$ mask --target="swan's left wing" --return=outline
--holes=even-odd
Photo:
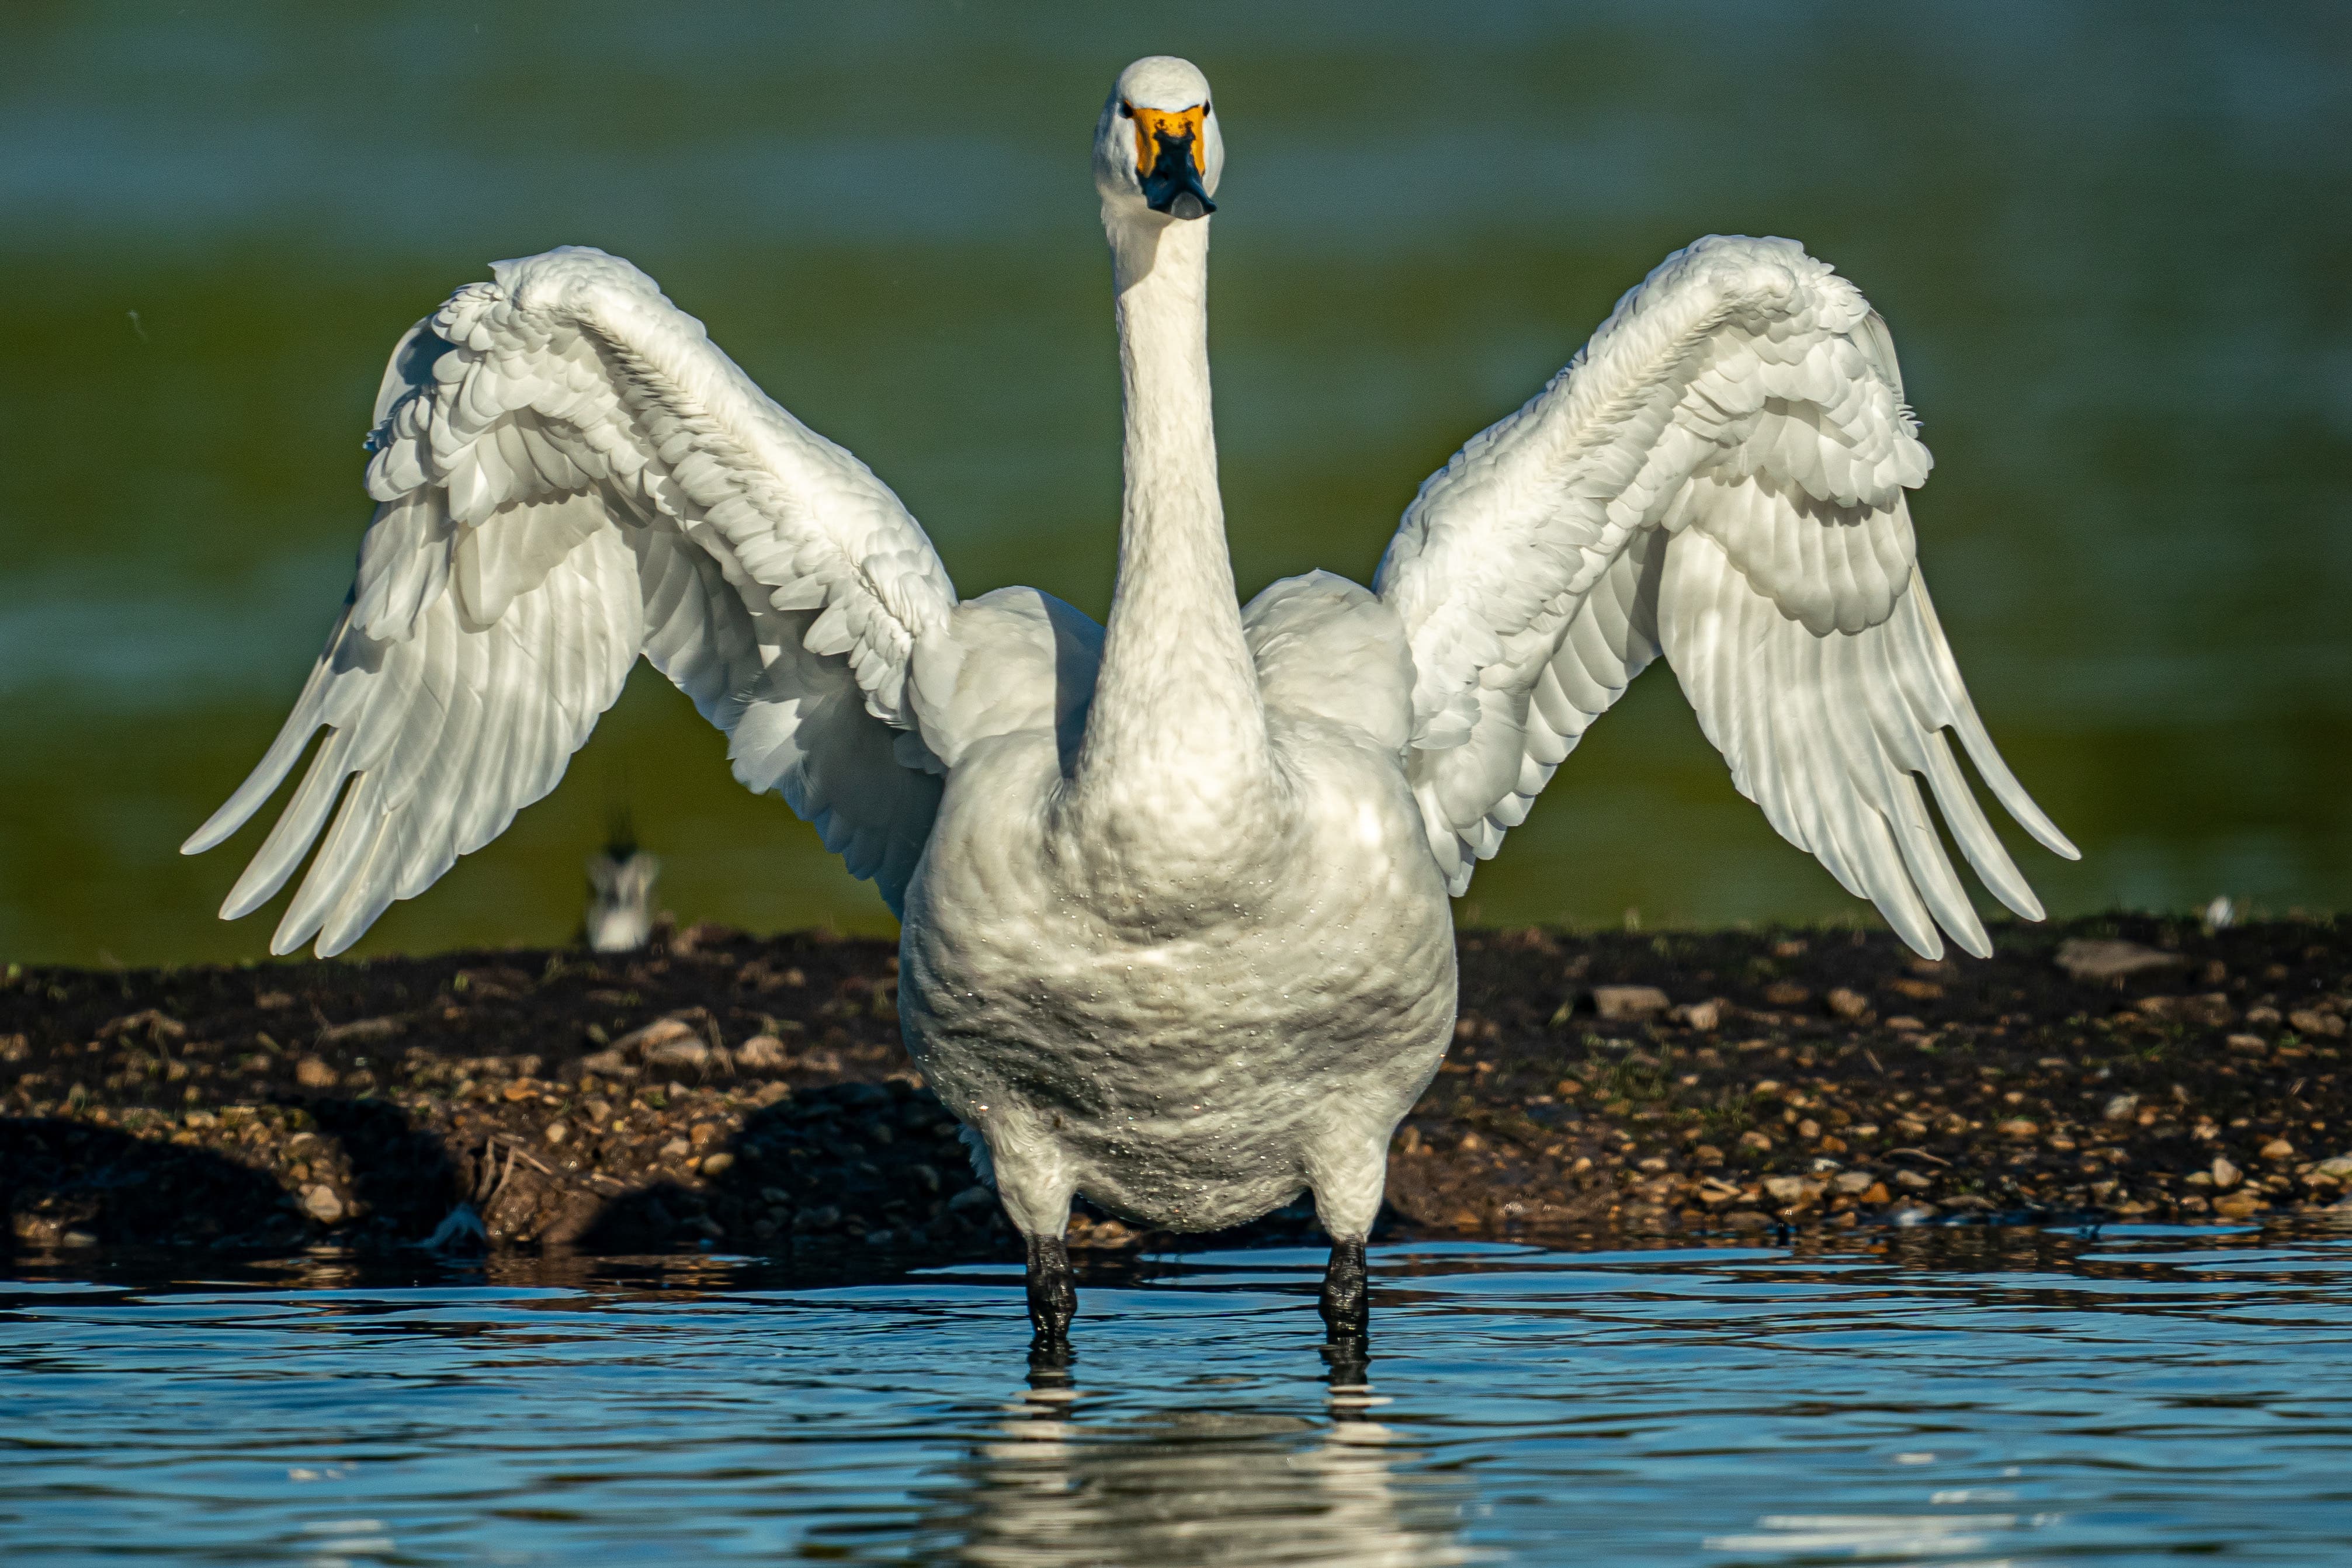
[[[1939,925],[1972,953],[1990,946],[1938,838],[1916,781],[1926,778],[1963,854],[2003,903],[2030,919],[2042,910],[1976,802],[1942,731],[1954,731],[1998,799],[2037,840],[2071,859],[2077,853],[2019,785],[1977,717],[1918,573],[1906,490],[1923,485],[1931,463],[1904,399],[1891,337],[1857,289],[1790,240],[1716,237],[1675,254],[1625,297],[1582,352],[1528,405],[1475,437],[1421,489],[1384,557],[1375,586],[1403,621],[1415,661],[1414,734],[1408,764],[1434,851],[1457,893],[1526,814],[1560,761],[1646,664],[1663,650],[1742,793],[1924,954],[1940,954]]]

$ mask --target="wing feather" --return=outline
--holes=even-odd
[[[415,896],[551,789],[642,651],[734,740],[739,773],[756,788],[774,788],[896,907],[935,815],[939,780],[894,761],[893,738],[919,723],[907,700],[907,668],[916,644],[947,627],[954,596],[934,550],[895,497],[865,466],[772,403],[633,266],[593,250],[568,248],[494,267],[494,281],[465,288],[396,344],[380,390],[365,482],[379,509],[362,542],[352,595],[281,732],[249,777],[184,847],[193,854],[225,840],[277,791],[322,727],[329,736],[222,910],[234,919],[274,897],[316,843],[319,848],[272,941],[281,953],[315,938],[322,956],[349,946],[394,900]]]
[[[1919,575],[1906,492],[1924,484],[1930,464],[1904,397],[1891,335],[1854,288],[1789,240],[1711,237],[1675,254],[1626,296],[1586,348],[1522,410],[1476,437],[1421,489],[1383,560],[1376,586],[1404,624],[1414,663],[1412,777],[1435,851],[1456,891],[1528,813],[1554,769],[1651,658],[1664,652],[1740,789],[1849,890],[1872,900],[1915,949],[1940,953],[1939,928],[1973,953],[1989,951],[1988,938],[1938,835],[1919,783],[1925,780],[1961,853],[2001,901],[2031,919],[2042,911],[1960,772],[1945,732],[1956,733],[1993,795],[2039,842],[2071,858],[2075,852],[2003,764],[1969,697]]]

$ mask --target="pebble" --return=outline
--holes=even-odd
[[[2264,1144],[2260,1151],[2261,1157],[2269,1161],[2284,1162],[2293,1160],[2296,1154],[2295,1147],[2284,1138],[2277,1138]]]
[[[322,1183],[304,1189],[302,1194],[303,1208],[312,1218],[322,1224],[335,1224],[344,1216],[344,1205],[331,1187]]]
[[[2242,1179],[2242,1172],[2224,1155],[2217,1155],[2213,1161],[2210,1169],[2211,1179],[2215,1186],[2225,1189],[2234,1185]]]
[[[322,1059],[315,1056],[305,1056],[296,1063],[295,1074],[298,1085],[308,1089],[320,1090],[333,1089],[339,1081],[339,1074]]]
[[[1871,1010],[1867,997],[1850,988],[1840,987],[1831,990],[1824,998],[1831,1012],[1842,1018],[1855,1020],[1863,1019]]]
[[[2185,962],[2179,955],[2124,940],[2074,938],[2061,942],[2054,956],[2056,963],[2075,980],[2088,982],[2111,982],[2153,970],[2179,966]]]
[[[2137,1113],[2139,1103],[2139,1096],[2133,1093],[2120,1093],[2112,1097],[2106,1101],[2103,1114],[2105,1120],[2112,1121],[2121,1121],[2132,1119]]]
[[[783,1041],[774,1035],[760,1034],[744,1040],[734,1051],[735,1061],[740,1068],[755,1071],[774,1071],[788,1068],[792,1056]]]
[[[704,1175],[713,1177],[723,1174],[736,1163],[736,1157],[732,1152],[721,1152],[708,1156],[701,1162],[700,1170]]]
[[[566,1142],[571,1135],[571,1130],[567,1122],[560,1118],[547,1124],[542,1135],[546,1142],[551,1146],[560,1146]]]
[[[1603,1020],[1621,1021],[1639,1019],[1664,1011],[1672,1005],[1664,990],[1649,985],[1601,985],[1593,988],[1593,999],[1599,1015]]]

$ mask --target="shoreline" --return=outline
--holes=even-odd
[[[898,1040],[894,943],[806,932],[761,938],[703,925],[638,955],[527,951],[121,972],[9,965],[0,984],[0,1187],[11,1259],[118,1247],[273,1253],[331,1243],[355,1249],[824,1252],[946,1260],[1017,1256],[1013,1236]],[[1886,932],[1832,929],[1658,933],[1471,931],[1460,936],[1462,1012],[1453,1052],[1391,1145],[1386,1234],[1520,1239],[2038,1219],[2208,1221],[2333,1206],[2352,1191],[2351,924],[2327,917],[2204,930],[2192,919],[2115,915],[1995,931],[1996,957],[1920,962]],[[1081,1207],[1070,1244],[1097,1255],[1160,1245],[1160,1238]],[[1299,1204],[1221,1239],[1298,1240],[1317,1233]]]

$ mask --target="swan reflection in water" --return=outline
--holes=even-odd
[[[952,1468],[926,1531],[945,1560],[1002,1568],[1115,1564],[1122,1568],[1183,1568],[1213,1564],[1346,1564],[1352,1568],[1430,1568],[1486,1560],[1460,1539],[1468,1496],[1460,1479],[1413,1471],[1417,1453],[1372,1415],[1381,1401],[1366,1382],[1364,1362],[1334,1359],[1325,1416],[1198,1406],[1089,1420],[1087,1392],[1063,1368],[1041,1363],[991,1437]]]

